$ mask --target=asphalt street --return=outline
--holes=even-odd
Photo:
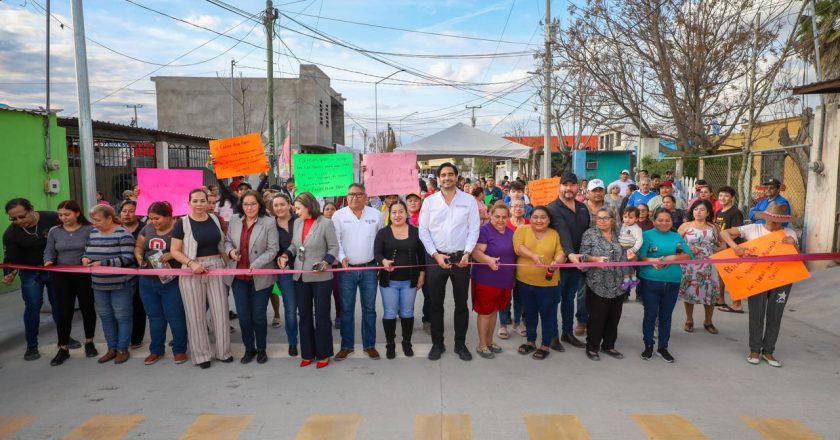
[[[135,351],[126,365],[100,365],[77,350],[65,365],[51,368],[49,361],[54,354],[55,331],[46,314],[42,316],[41,360],[24,362],[22,344],[5,343],[0,358],[0,439],[105,439],[128,438],[161,439],[191,438],[214,439],[547,439],[580,438],[604,439],[685,438],[736,439],[840,438],[840,337],[812,327],[798,314],[795,290],[783,322],[776,355],[785,365],[781,368],[747,364],[747,314],[715,313],[715,323],[721,334],[709,335],[701,327],[690,334],[683,331],[684,313],[680,303],[675,310],[671,346],[676,363],[641,360],[641,304],[626,302],[619,330],[617,349],[627,356],[621,361],[604,356],[600,362],[589,361],[582,350],[570,347],[540,362],[515,353],[523,338],[513,334],[509,340],[498,342],[506,351],[491,361],[477,357],[464,363],[452,352],[451,303],[447,304],[447,351],[439,363],[425,359],[431,338],[416,324],[417,357],[385,360],[381,324],[376,324],[382,360],[367,360],[359,348],[349,359],[320,370],[298,367],[299,359],[288,359],[283,329],[269,329],[270,359],[265,365],[216,362],[206,371],[189,364],[175,365],[170,356],[153,366],[142,365],[148,346]],[[4,330],[21,315],[11,307],[21,299],[2,294]],[[477,341],[473,315],[467,343],[473,351]],[[238,330],[232,336],[235,354],[243,352]],[[73,336],[81,340],[81,321],[74,323]],[[421,298],[415,305],[419,319]],[[334,330],[336,345],[340,333]]]

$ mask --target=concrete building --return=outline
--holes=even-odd
[[[156,91],[158,130],[186,133],[217,139],[257,132],[265,135],[267,124],[266,100],[267,86],[265,78],[223,77],[177,77],[164,76],[152,78]],[[315,65],[300,65],[299,78],[276,78],[274,82],[274,111],[276,144],[282,145],[281,133],[290,119],[292,125],[291,140],[293,152],[323,152],[334,151],[335,144],[344,144],[344,98],[330,86],[330,78]]]

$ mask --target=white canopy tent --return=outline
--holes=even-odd
[[[501,159],[528,159],[531,150],[528,146],[499,137],[495,136],[462,123],[459,123],[451,127],[410,144],[399,147],[394,151],[401,152],[416,152],[419,159],[429,159],[455,157],[485,157]]]

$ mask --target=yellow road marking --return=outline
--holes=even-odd
[[[361,417],[357,415],[314,415],[306,418],[296,437],[297,440],[352,440],[356,438],[356,434],[361,423]]]
[[[3,439],[16,432],[34,421],[37,417],[20,416],[14,417],[10,416],[6,417],[0,416],[0,439]]]
[[[199,415],[190,427],[180,437],[181,440],[205,440],[209,439],[216,440],[233,440],[238,439],[242,432],[248,427],[252,420],[252,416],[232,416],[210,415]]]
[[[414,426],[414,432],[413,436],[414,440],[473,440],[470,416],[464,415],[424,415],[415,417]]]
[[[655,440],[702,440],[708,439],[705,435],[697,429],[695,425],[688,420],[681,416],[673,415],[636,415],[631,416],[644,432],[648,439]]]
[[[90,418],[76,428],[64,437],[64,440],[109,440],[120,439],[124,437],[139,423],[145,419],[143,415],[118,416],[98,415]]]
[[[782,440],[786,439],[809,440],[821,440],[823,437],[810,429],[796,419],[783,418],[755,417],[742,416],[741,420],[768,440]]]
[[[590,440],[588,434],[581,422],[576,416],[566,415],[543,415],[541,416],[532,415],[523,417],[530,440]]]

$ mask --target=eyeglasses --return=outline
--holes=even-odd
[[[366,195],[363,193],[348,193],[347,197],[350,198],[358,198],[363,197]]]
[[[610,217],[596,217],[596,221],[601,222],[605,222],[613,219]]]

